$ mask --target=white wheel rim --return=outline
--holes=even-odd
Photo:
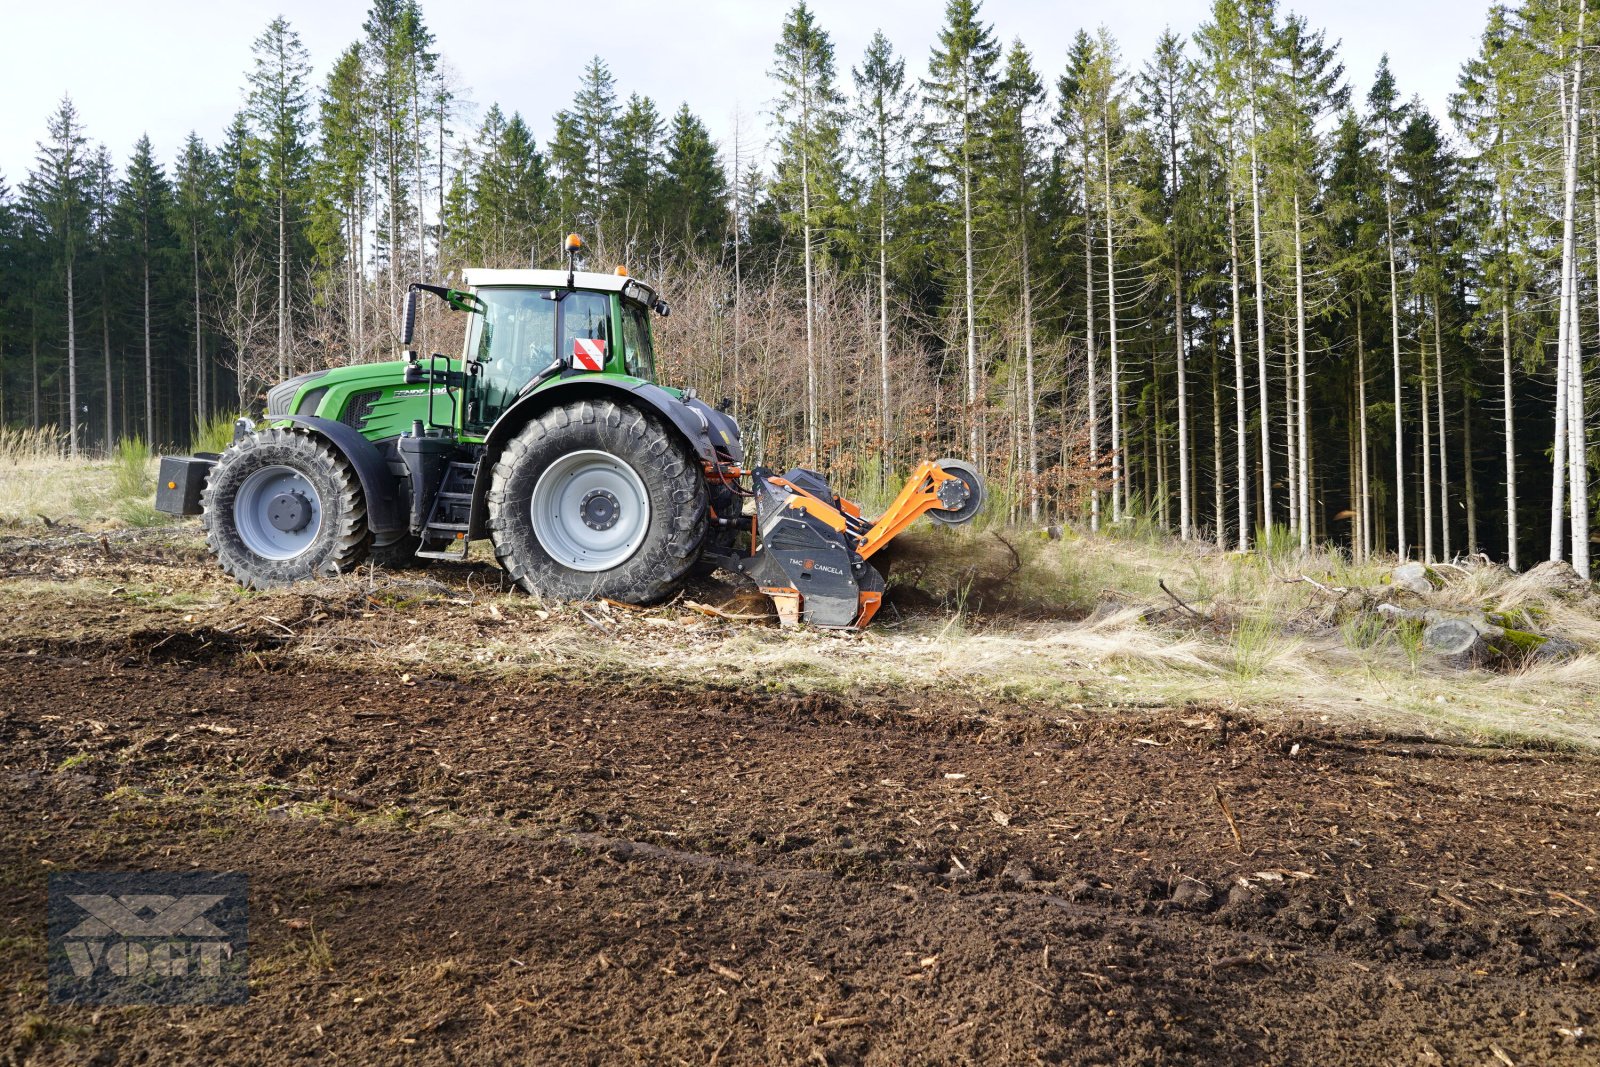
[[[631,466],[609,453],[597,450],[580,450],[558,458],[538,478],[531,497],[531,519],[538,542],[555,562],[578,572],[597,572],[613,569],[631,558],[642,544],[650,528],[651,506],[643,481]]]
[[[316,489],[302,472],[286,465],[270,465],[251,473],[239,487],[234,500],[235,527],[244,546],[262,559],[287,560],[300,555],[313,545],[321,528],[323,514],[322,503]]]

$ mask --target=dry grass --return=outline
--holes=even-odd
[[[1389,626],[1361,607],[1390,596],[1384,561],[1354,567],[1337,552],[1236,554],[1199,544],[1072,535],[1055,542],[1030,532],[919,529],[896,544],[889,582],[904,615],[887,609],[866,634],[808,631],[706,618],[678,602],[644,611],[546,601],[508,590],[499,571],[485,565],[388,574],[368,567],[341,579],[265,595],[241,592],[207,563],[190,526],[115,534],[103,557],[99,536],[67,535],[39,528],[5,538],[13,563],[6,591],[26,609],[0,624],[0,640],[99,640],[133,627],[152,632],[191,630],[260,645],[268,654],[393,671],[461,670],[641,684],[851,694],[893,692],[911,700],[940,700],[953,693],[1057,707],[1183,706],[1396,731],[1600,748],[1600,600],[1588,586],[1486,566],[1443,568],[1428,607],[1516,612],[1534,629],[1563,636],[1581,650],[1574,659],[1533,664],[1509,673],[1445,670],[1420,653],[1414,630]],[[44,476],[70,480],[79,500],[99,501],[106,525],[130,525],[115,510],[148,469],[135,448],[118,463],[42,463]],[[0,467],[0,502],[13,490],[15,467]],[[35,509],[0,504],[0,517],[26,520]]]
[[[140,439],[122,440],[109,456],[71,458],[67,454],[65,436],[52,428],[37,430],[0,429],[0,524],[14,525],[44,520],[93,528],[141,527],[165,524],[168,520],[153,508],[155,459],[148,445]]]

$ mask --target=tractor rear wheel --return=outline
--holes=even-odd
[[[700,556],[708,525],[705,476],[686,447],[656,420],[635,408],[606,400],[587,400],[556,407],[536,418],[507,443],[494,468],[488,500],[489,526],[496,555],[507,572],[527,591],[570,599],[612,598],[631,603],[650,603],[676,593]]]
[[[308,434],[279,429],[270,429],[241,437],[226,450],[209,473],[202,496],[202,522],[210,548],[223,570],[247,588],[266,589],[317,576],[348,571],[364,559],[371,539],[367,529],[365,501],[353,469],[326,442]]]

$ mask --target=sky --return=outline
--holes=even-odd
[[[243,99],[252,41],[275,15],[284,14],[309,49],[318,90],[338,53],[359,37],[366,0],[69,0],[69,7],[4,0],[0,60],[0,177],[15,189],[32,165],[49,116],[65,94],[71,94],[90,140],[107,144],[120,168],[140,134],[149,134],[159,159],[170,165],[190,129],[214,146]],[[634,91],[652,97],[665,117],[686,101],[729,154],[737,117],[745,154],[764,147],[774,88],[769,76],[774,43],[791,0],[611,0],[603,4],[526,0],[475,0],[466,4],[422,0],[425,17],[477,116],[492,103],[521,112],[543,144],[549,137],[554,113],[569,105],[589,57],[601,54],[613,73],[621,99]],[[1416,94],[1441,115],[1460,66],[1476,49],[1490,0],[1285,0],[1284,4],[1337,41],[1358,99],[1365,94],[1380,56],[1387,51],[1402,94]],[[980,11],[1004,45],[1020,35],[1052,88],[1077,29],[1105,25],[1119,41],[1126,67],[1141,66],[1166,26],[1187,36],[1205,19],[1210,0],[1122,0],[1110,5],[1043,0],[985,0]],[[809,0],[821,26],[833,36],[841,85],[879,27],[907,59],[908,78],[922,74],[942,19],[943,0]]]

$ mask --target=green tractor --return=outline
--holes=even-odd
[[[471,542],[488,539],[502,568],[526,591],[570,599],[611,598],[641,605],[678,592],[697,567],[746,575],[775,600],[782,622],[864,627],[880,602],[884,583],[867,559],[921,513],[952,525],[972,520],[983,503],[983,483],[971,465],[951,459],[921,464],[889,512],[873,523],[811,471],[746,470],[737,422],[687,392],[656,385],[650,316],[670,312],[652,288],[628,276],[577,271],[578,238],[570,237],[567,270],[466,270],[463,289],[413,283],[406,296],[401,337],[406,359],[305,373],[268,390],[264,424],[239,420],[232,445],[220,455],[162,457],[156,507],[170,514],[199,516],[219,565],[245,587],[264,589],[350,570],[365,560],[396,567],[420,560],[465,559]],[[418,297],[436,297],[468,318],[463,355],[420,358],[411,348]]]

